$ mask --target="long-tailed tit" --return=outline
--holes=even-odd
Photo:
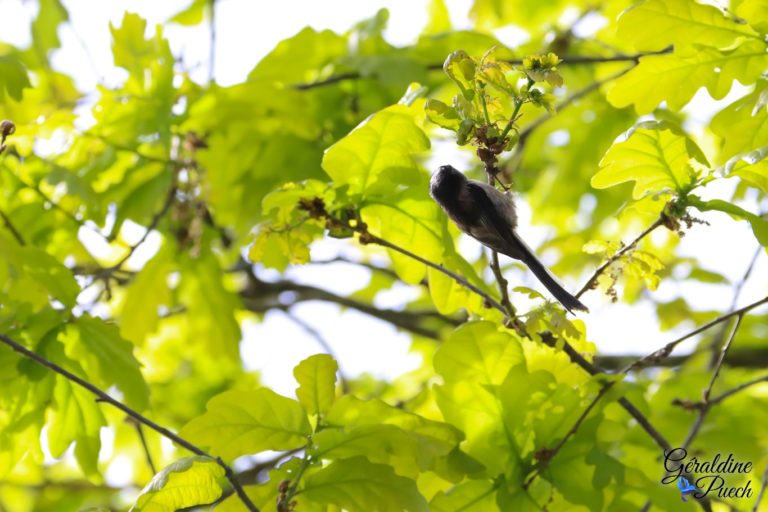
[[[485,183],[468,179],[460,172],[451,166],[441,166],[432,177],[430,185],[430,194],[443,209],[452,221],[464,232],[495,251],[523,262],[559,302],[569,311],[589,311],[581,302],[562,287],[557,280],[540,261],[514,230],[518,222],[514,204],[510,196]]]

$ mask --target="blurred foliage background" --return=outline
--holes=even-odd
[[[750,498],[707,497],[702,509],[758,509],[757,496],[768,461],[765,400],[768,360],[765,311],[765,270],[768,127],[767,4],[759,0],[733,0],[727,8],[689,0],[505,2],[476,0],[458,15],[441,0],[429,0],[427,22],[412,44],[393,45],[388,11],[371,3],[369,16],[342,32],[308,27],[275,45],[238,84],[218,85],[213,62],[247,57],[248,47],[236,55],[216,53],[217,10],[228,0],[194,0],[157,27],[130,9],[108,26],[117,78],[85,91],[75,80],[80,71],[55,65],[70,5],[56,0],[23,3],[33,12],[28,46],[0,42],[0,118],[4,118],[0,171],[0,333],[96,386],[232,466],[254,504],[264,510],[329,510],[670,510],[680,503],[675,485],[662,485],[664,443],[710,460],[717,452],[753,462],[751,473],[725,476],[729,487],[752,485]],[[0,353],[0,510],[168,510],[219,503],[219,509],[245,509],[219,465],[190,454],[71,382],[2,346]],[[507,329],[507,312],[489,307],[488,298],[502,300],[487,254],[450,224],[428,193],[429,175],[440,164],[451,163],[476,179],[487,179],[477,150],[512,119],[509,141],[498,155],[499,178],[517,195],[523,236],[574,292],[587,282],[583,300],[593,312],[575,319],[545,299],[523,265],[501,258],[522,330]],[[283,332],[250,351],[247,333],[279,311],[335,358],[306,358],[296,370],[298,403],[263,387],[257,363],[293,341]],[[417,366],[392,378],[343,370],[371,356],[366,343],[394,336],[392,326],[406,335]],[[169,26],[199,29],[210,49],[201,66],[188,65],[165,36]],[[347,351],[323,336],[323,328],[343,321],[347,309],[378,319],[377,323],[349,325]],[[712,327],[682,344],[685,349],[635,361],[712,320]],[[551,54],[556,80],[534,74],[528,56]],[[442,63],[457,50],[465,52],[473,74],[458,75]],[[332,314],[296,315],[303,304],[320,302],[337,305]],[[440,269],[453,270],[482,293],[474,293]],[[589,375],[627,369],[627,378]],[[353,294],[336,289],[339,282],[355,285]]]

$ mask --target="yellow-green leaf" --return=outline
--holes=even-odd
[[[693,206],[702,211],[720,211],[728,214],[738,219],[747,220],[751,225],[754,234],[759,243],[764,247],[768,247],[768,220],[767,220],[736,205],[725,201],[716,199],[707,201],[702,201],[695,197],[691,197],[689,202]]]
[[[282,396],[266,388],[251,391],[233,390],[217,395],[208,402],[206,413],[192,420],[184,426],[181,432],[181,436],[198,445],[208,447],[212,453],[229,460],[243,455],[256,453],[268,450],[289,450],[301,447],[306,441],[311,429],[304,410],[298,402]]]
[[[768,109],[765,105],[765,96],[768,92],[768,82],[761,80],[753,91],[730,104],[713,117],[711,123],[711,130],[724,140],[719,154],[721,162],[741,154],[757,150],[768,143]]]
[[[130,511],[135,512],[173,512],[180,510],[213,503],[220,498],[224,491],[225,473],[222,467],[210,458],[199,456],[181,458],[157,473],[142,491]]]
[[[731,16],[727,16],[722,10],[710,5],[704,5],[691,0],[649,0],[637,4],[622,14],[618,22],[618,38],[631,42],[639,50],[659,50],[673,44],[676,48],[683,45],[701,45],[727,49],[746,38],[759,39],[758,34],[748,25],[738,22]]]
[[[115,384],[124,395],[125,401],[136,410],[144,410],[148,404],[149,390],[140,370],[139,364],[133,354],[133,345],[121,337],[116,325],[107,323],[101,319],[85,314],[68,324],[59,337],[64,345],[66,356],[79,362],[91,379],[105,389]]]
[[[398,246],[408,250],[430,261],[438,261],[443,254],[441,216],[442,212],[435,202],[426,196],[426,183],[419,187],[411,187],[393,196],[371,202],[361,210],[362,219],[369,225],[371,232]],[[394,250],[389,250],[394,269],[403,280],[409,283],[419,283],[427,273],[425,265]]]
[[[299,386],[296,390],[296,395],[300,403],[309,414],[314,415],[324,414],[332,406],[335,395],[335,389],[336,373],[338,369],[338,363],[328,354],[316,354],[302,361],[295,367],[293,372]]]
[[[350,194],[366,194],[391,191],[399,184],[399,177],[405,174],[418,172],[414,159],[415,155],[429,149],[429,140],[421,129],[416,125],[412,109],[402,105],[394,105],[376,113],[327,150],[323,158],[322,167],[333,180],[336,186],[349,185]]]
[[[684,135],[676,132],[662,124],[654,123],[642,123],[630,131],[627,139],[612,145],[601,160],[600,169],[593,177],[591,181],[592,186],[599,189],[608,188],[629,181],[634,181],[633,198],[638,199],[649,193],[655,193],[669,190],[679,192],[688,191],[696,180],[701,167],[708,164],[702,153],[691,139]]]
[[[740,17],[746,20],[751,27],[763,34],[768,33],[768,0],[745,0],[740,3],[736,9],[736,14]]]
[[[734,79],[746,85],[753,84],[768,66],[768,56],[765,43],[749,39],[733,50],[724,51],[706,47],[685,47],[675,50],[674,54],[642,57],[638,66],[616,80],[613,85],[609,85],[607,98],[612,105],[619,108],[634,104],[637,114],[644,114],[653,111],[662,101],[666,101],[670,109],[677,111],[687,104],[693,96],[702,86],[706,87],[710,95],[715,99],[722,99],[731,88]]]
[[[362,456],[336,461],[319,471],[306,477],[302,495],[311,502],[327,505],[335,505],[351,512],[425,512],[429,510],[427,503],[418,490],[414,481],[396,474],[390,466],[372,463]]]

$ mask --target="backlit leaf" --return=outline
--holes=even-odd
[[[306,478],[302,492],[305,498],[311,501],[328,505],[335,505],[351,512],[420,512],[429,510],[426,502],[419,492],[414,481],[397,475],[389,466],[371,463],[363,457],[356,457],[337,461]]]
[[[223,493],[225,480],[223,468],[211,459],[199,456],[194,456],[178,460],[166,467],[154,476],[152,480],[142,490],[134,505],[130,510],[137,512],[173,512],[177,510],[214,503]]]
[[[629,181],[635,181],[633,197],[638,199],[649,193],[656,193],[665,191],[682,192],[689,190],[695,182],[702,166],[708,165],[702,152],[691,139],[662,124],[654,123],[642,123],[630,131],[626,140],[614,144],[606,153],[600,163],[600,170],[593,177],[591,181],[592,186],[599,189],[611,187]]]
[[[297,398],[308,414],[315,415],[324,414],[332,405],[335,395],[336,373],[338,369],[338,363],[328,354],[317,354],[302,361],[294,369],[294,376],[300,385],[296,390]]]
[[[298,402],[279,395],[265,387],[251,391],[230,390],[216,396],[208,402],[206,413],[190,421],[181,431],[182,436],[199,445],[209,447],[211,452],[228,460],[250,453],[256,453],[267,450],[289,450],[297,448],[306,443],[306,437],[311,431],[305,412]]]

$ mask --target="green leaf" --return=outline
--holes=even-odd
[[[768,111],[762,98],[768,93],[768,82],[761,80],[757,85],[754,91],[740,98],[726,107],[713,117],[710,125],[713,132],[724,140],[720,152],[720,161],[737,157],[765,146],[768,139]]]
[[[427,274],[430,296],[435,307],[441,314],[451,314],[458,310],[463,309],[476,314],[487,315],[489,310],[485,305],[482,297],[464,286],[451,277],[429,266]],[[445,246],[445,252],[440,262],[443,267],[461,275],[471,283],[492,296],[497,297],[497,292],[486,284],[478,275],[475,269],[460,255],[447,242]]]
[[[418,171],[414,159],[415,155],[429,149],[429,140],[421,129],[415,124],[413,110],[402,105],[394,105],[376,113],[327,150],[323,158],[322,167],[333,180],[336,186],[349,185],[349,194],[370,194],[378,192],[391,192],[398,184],[397,179]]]
[[[474,59],[462,50],[457,50],[450,54],[446,59],[443,65],[443,70],[458,86],[461,91],[464,98],[471,101],[475,96],[474,81],[477,65]]]
[[[318,354],[309,357],[301,362],[295,367],[293,372],[299,386],[296,390],[297,398],[308,414],[317,415],[323,414],[328,411],[333,403],[335,396],[336,373],[338,369],[338,363],[328,354]]]
[[[93,394],[77,384],[62,376],[56,374],[53,392],[52,410],[48,416],[47,429],[48,444],[51,454],[55,457],[61,457],[70,445],[75,442],[75,457],[85,475],[94,476],[98,474],[98,457],[101,446],[100,437],[100,428],[106,425],[106,421]],[[41,345],[39,349],[42,355],[82,378],[88,380],[88,376],[77,362],[70,359],[65,355],[62,345],[47,338]]]
[[[137,274],[127,289],[121,311],[120,324],[120,334],[134,343],[139,345],[143,344],[146,336],[156,331],[159,323],[159,313],[158,308],[163,305],[171,305],[171,296],[167,281],[168,275],[174,268],[172,260],[173,254],[173,246],[168,242],[158,252]]]
[[[426,196],[427,184],[422,182],[397,193],[380,199],[372,200],[361,210],[362,219],[369,227],[372,233],[394,244],[431,261],[439,261],[444,250],[442,243],[443,213],[434,201]],[[395,272],[406,282],[415,284],[421,281],[426,274],[426,266],[410,257],[404,255],[397,251],[388,249]]]
[[[629,41],[639,50],[659,50],[671,45],[677,47],[685,45],[702,45],[723,49],[727,49],[747,38],[760,40],[759,36],[750,26],[736,21],[732,16],[728,16],[721,10],[710,5],[703,5],[692,0],[649,0],[635,5],[619,17],[617,34],[620,39]]]
[[[493,482],[488,480],[479,479],[477,480],[470,480],[459,484],[446,491],[439,491],[432,500],[429,505],[432,512],[484,512],[496,510],[496,486]]]
[[[206,413],[192,420],[183,427],[181,435],[196,444],[209,447],[212,452],[228,460],[244,455],[270,450],[289,450],[298,448],[305,444],[311,429],[304,410],[298,402],[279,395],[268,389],[263,388],[250,391],[233,390],[217,395],[208,402]]]
[[[725,166],[728,177],[733,176],[740,177],[743,181],[752,186],[761,189],[763,192],[768,193],[768,157],[768,146],[756,150],[736,157],[728,161]]]
[[[32,41],[35,52],[40,62],[43,66],[47,67],[47,56],[49,51],[60,47],[60,42],[57,33],[59,25],[69,19],[68,14],[66,9],[59,0],[40,0],[38,14],[32,24]]]
[[[21,101],[24,88],[32,87],[26,69],[19,59],[14,56],[8,55],[0,55],[0,100],[2,100],[5,92],[12,98],[17,101]]]
[[[59,337],[64,346],[67,357],[80,362],[86,373],[104,388],[114,385],[122,392],[128,405],[138,410],[144,410],[148,405],[149,391],[141,373],[139,364],[133,354],[133,345],[121,337],[117,325],[107,324],[104,320],[84,314],[66,326]]]
[[[48,426],[48,441],[51,454],[55,457],[60,457],[73,441],[75,442],[75,456],[85,475],[95,475],[98,471],[97,465],[99,452],[101,447],[100,436],[100,430],[102,426],[106,426],[106,421],[94,398],[93,394],[63,377],[57,375],[54,391],[54,406],[56,412],[52,414]]]
[[[709,211],[713,210],[727,213],[733,217],[740,219],[747,220],[751,225],[754,234],[759,243],[764,247],[768,247],[768,221],[757,215],[747,211],[740,207],[722,200],[716,200],[702,201],[692,195],[689,199],[689,204],[702,211]]]
[[[284,84],[291,84],[307,82],[319,79],[318,74],[335,60],[347,54],[347,39],[329,30],[317,31],[310,27],[306,27],[295,35],[280,42],[268,55],[263,58],[249,74],[248,81],[272,81]]]
[[[338,460],[319,471],[306,477],[301,493],[308,501],[329,505],[335,505],[351,512],[420,512],[429,510],[427,503],[420,493],[414,481],[397,475],[390,466],[370,463],[363,456]]]
[[[198,25],[203,21],[209,5],[213,5],[213,0],[193,0],[186,8],[179,12],[169,19],[169,23],[177,23],[181,25],[188,26]]]
[[[420,471],[435,470],[437,461],[448,456],[451,451],[455,449],[459,438],[446,439],[433,436],[424,428],[424,433],[409,431],[394,425],[386,424],[373,424],[346,428],[326,428],[313,436],[313,447],[310,451],[313,457],[325,459],[337,459],[358,456],[363,456],[372,462],[383,463],[393,466],[399,474],[416,478]]]
[[[134,13],[126,12],[123,17],[121,26],[118,28],[113,25],[110,26],[113,39],[112,49],[115,65],[126,69],[133,75],[141,74],[145,68],[152,66],[160,56],[173,58],[167,41],[162,38],[162,33],[158,25],[154,39],[144,39],[147,28],[147,22],[140,16]],[[166,66],[171,63],[165,62]]]
[[[461,121],[460,117],[455,109],[440,101],[435,99],[428,99],[425,104],[425,110],[428,119],[439,126],[450,130],[457,131],[460,125]]]
[[[449,13],[444,0],[430,0],[428,7],[428,21],[426,26],[423,31],[424,34],[435,34],[447,32],[451,31],[451,22]]]
[[[592,178],[591,183],[593,187],[600,189],[607,188],[629,181],[635,181],[633,196],[637,200],[647,194],[668,191],[683,193],[689,191],[694,184],[702,167],[708,164],[700,149],[691,139],[662,123],[649,122],[640,124],[631,130],[626,140],[615,143],[610,147],[600,162],[600,170]]]
[[[224,469],[218,464],[209,458],[200,456],[194,456],[178,460],[163,469],[153,477],[151,481],[142,490],[130,512],[169,512],[213,503],[220,498],[224,491],[226,479]]]
[[[710,95],[715,99],[722,99],[731,88],[734,79],[745,85],[753,84],[768,66],[768,54],[764,43],[750,40],[743,43],[735,49],[726,51],[705,47],[696,48],[690,47],[676,48],[674,54],[642,57],[638,66],[619,78],[609,87],[607,99],[614,107],[621,108],[634,104],[637,114],[645,114],[654,110],[664,100],[671,110],[677,111],[687,104],[693,96],[702,86],[706,87]]]
[[[49,254],[33,246],[19,246],[15,241],[0,244],[0,255],[10,263],[14,270],[15,277],[25,280],[30,284],[39,286],[49,295],[64,304],[68,309],[75,306],[80,289],[70,270]]]
[[[188,309],[188,319],[191,331],[195,333],[195,337],[208,348],[209,352],[217,357],[225,357],[235,360],[239,357],[239,343],[241,336],[240,326],[235,315],[240,304],[238,296],[225,287],[224,282],[225,275],[218,260],[214,254],[207,252],[196,258],[192,258],[185,255],[180,258],[182,278],[179,288],[179,299]]]
[[[501,331],[495,323],[482,321],[466,323],[453,332],[437,351],[434,358],[435,371],[443,378],[444,384],[435,388],[437,404],[447,421],[461,430],[467,437],[461,448],[488,468],[489,474],[498,474],[516,466],[516,449],[505,432],[502,416],[501,405],[496,394],[496,388],[501,385],[512,367],[525,361],[519,338],[506,331]]]
[[[768,0],[744,0],[742,3],[741,1],[736,9],[736,14],[740,17],[747,20],[750,26],[762,34],[768,33]]]

